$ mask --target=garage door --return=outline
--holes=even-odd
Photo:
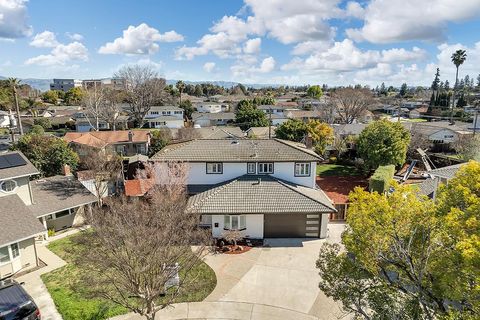
[[[320,214],[265,214],[264,217],[264,238],[293,238],[318,237],[320,225]]]

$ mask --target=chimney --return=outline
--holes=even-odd
[[[69,165],[68,164],[64,164],[62,168],[62,172],[64,176],[72,176],[71,169]]]
[[[130,131],[128,133],[128,138],[129,142],[132,142],[133,140],[133,133],[134,132]]]
[[[305,138],[305,144],[307,149],[311,149],[313,146],[313,142],[312,138],[309,133]]]

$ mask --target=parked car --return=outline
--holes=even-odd
[[[31,297],[24,289],[21,284],[11,279],[0,281],[0,320],[40,320],[41,318],[40,311]]]

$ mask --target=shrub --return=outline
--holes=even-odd
[[[54,229],[48,229],[48,236],[50,237],[55,236],[55,232],[56,233]]]
[[[384,193],[389,186],[390,182],[393,178],[395,171],[395,165],[388,165],[386,166],[380,166],[376,169],[369,182],[369,190],[372,192]]]
[[[329,158],[329,161],[332,163],[336,163],[337,161],[337,157],[336,157],[333,156]]]

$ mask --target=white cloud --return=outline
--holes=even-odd
[[[70,38],[71,40],[78,41],[82,41],[84,39],[83,35],[82,35],[78,33],[74,33],[66,32],[66,36]]]
[[[363,19],[365,15],[365,9],[357,2],[353,1],[349,1],[347,4],[346,9],[346,15],[349,16],[359,19]]]
[[[330,70],[337,71],[351,71],[375,67],[379,63],[396,63],[408,61],[419,61],[426,58],[426,51],[419,48],[415,47],[410,51],[403,48],[398,49],[396,48],[381,51],[375,50],[369,50],[363,51],[359,48],[349,39],[344,39],[343,41],[334,43],[330,48],[320,51],[316,51],[304,59],[297,57],[293,59],[288,63],[280,68],[285,71],[298,69],[307,72],[326,71]]]
[[[243,48],[243,52],[247,54],[255,54],[260,52],[261,48],[261,38],[253,38],[255,39],[250,39],[246,41]]]
[[[28,23],[27,7],[26,6],[27,0],[0,0],[0,38],[12,39],[19,38],[31,35],[32,31],[32,27]]]
[[[346,32],[348,36],[356,41],[367,41],[375,43],[385,43],[414,40],[439,41],[445,39],[445,33],[448,22],[457,22],[476,17],[480,14],[480,1],[476,0],[435,0],[429,1],[407,0],[372,0],[365,9],[365,18],[363,27],[358,29],[348,29]]]
[[[276,62],[274,58],[270,56],[262,60],[259,66],[255,66],[256,58],[249,56],[242,56],[236,63],[230,67],[232,74],[235,79],[251,80],[258,79],[258,74],[266,74],[272,72],[275,68]]]
[[[210,72],[214,71],[216,64],[213,62],[206,62],[203,66],[204,71],[208,72],[206,73],[212,73]]]
[[[259,68],[257,70],[262,73],[268,73],[274,70],[275,66],[276,63],[274,58],[270,56],[270,57],[264,59],[261,64]]]
[[[162,34],[156,29],[149,26],[145,23],[143,23],[137,26],[130,26],[125,30],[123,32],[123,36],[115,39],[113,42],[108,42],[98,50],[99,53],[104,54],[153,54],[159,50],[159,46],[157,42],[174,42],[183,40],[183,36],[173,31],[169,31],[163,34]]]
[[[56,39],[56,37],[54,33],[50,31],[45,31],[35,35],[33,39],[30,43],[31,46],[42,48],[50,48],[55,47],[59,45],[59,43]]]
[[[331,45],[331,42],[327,41],[323,41],[322,40],[318,41],[308,41],[302,42],[296,45],[292,51],[291,53],[294,55],[305,55],[310,53],[314,53],[314,52],[327,50]]]
[[[65,45],[61,43],[53,49],[50,54],[44,55],[40,55],[36,57],[31,58],[25,61],[25,65],[39,65],[43,66],[60,65],[66,65],[68,62],[81,60],[82,61],[88,61],[88,50],[82,43],[78,42],[73,42]]]

